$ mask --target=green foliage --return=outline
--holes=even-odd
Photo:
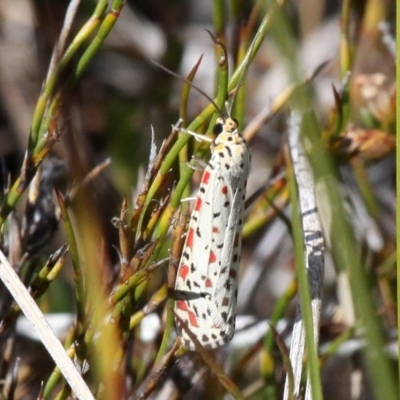
[[[389,169],[394,149],[394,59],[384,45],[374,15],[390,15],[390,6],[367,0],[364,12],[352,8],[351,1],[344,1],[333,19],[340,28],[340,42],[332,49],[331,60],[314,60],[304,49],[306,8],[282,1],[226,2],[215,0],[208,14],[210,35],[202,31],[209,46],[203,58],[199,52],[180,80],[150,62],[152,57],[176,74],[198,37],[189,31],[196,19],[181,1],[141,11],[150,19],[136,18],[140,11],[119,0],[99,0],[89,16],[89,3],[61,28],[55,9],[46,10],[52,19],[50,39],[56,50],[49,67],[42,61],[42,89],[25,97],[38,99],[27,108],[32,116],[26,148],[19,144],[9,154],[4,151],[0,217],[2,251],[44,311],[69,310],[77,318],[62,340],[67,353],[79,367],[96,399],[161,397],[167,379],[174,383],[170,398],[182,396],[185,384],[196,388],[204,399],[221,398],[228,392],[235,398],[278,399],[282,397],[285,370],[291,370],[286,347],[288,332],[277,328],[281,321],[294,322],[293,300],[298,289],[307,332],[306,360],[314,399],[327,398],[346,399],[346,394],[329,397],[330,376],[325,376],[326,365],[341,357],[351,364],[362,354],[362,373],[377,400],[398,398],[394,363],[385,349],[389,344],[389,332],[397,332],[394,224],[395,187],[381,174],[388,198],[379,197],[380,185],[371,181],[370,171],[385,162]],[[190,209],[191,180],[196,187],[199,173],[192,166],[192,157],[208,160],[209,148],[181,131],[181,127],[211,135],[216,117],[226,113],[226,102],[252,149],[254,162],[249,184],[251,198],[243,231],[242,270],[248,273],[257,258],[260,286],[239,284],[239,291],[249,299],[239,312],[252,314],[260,327],[267,318],[272,328],[253,342],[212,353],[202,350],[187,354],[174,335],[174,276],[181,252]],[[328,346],[314,350],[310,301],[304,263],[297,191],[283,135],[289,110],[298,110],[303,116],[303,138],[316,183],[320,210],[333,216],[322,232],[334,264],[334,278],[324,286],[325,311],[319,340]],[[21,341],[13,328],[21,314],[20,307],[3,290],[0,331],[8,340],[2,339],[2,396],[9,398],[67,398],[71,393],[59,370],[38,369],[29,383],[21,367],[14,370],[16,356],[30,372],[34,365],[16,345]],[[357,199],[372,225],[383,243],[372,246],[370,233],[357,230],[355,204],[347,204],[345,193],[357,193]],[[14,89],[1,82],[5,130],[20,135],[7,92]],[[260,244],[263,236],[284,222],[287,232],[276,250]],[[267,72],[282,65],[286,79],[269,80],[276,93],[261,90]],[[43,10],[35,9],[38,24],[37,45],[46,46]],[[327,106],[316,96],[324,81],[328,78],[333,101]],[[359,341],[361,350],[341,356],[340,345],[350,339]],[[283,272],[286,279],[276,290],[266,271],[267,267],[275,273]],[[50,304],[59,291],[64,299],[66,285],[74,304]],[[334,31],[324,16],[312,13],[315,32],[321,26]],[[370,71],[368,60],[387,58],[386,68]],[[200,80],[205,68],[215,89],[210,95]],[[158,329],[141,323],[149,315],[158,317]],[[305,54],[315,70],[303,72],[300,60]],[[352,383],[347,375],[340,378],[344,393],[350,392]],[[185,361],[189,366],[183,379],[175,378],[183,373]],[[285,213],[289,205],[294,213],[290,220]],[[206,61],[214,55],[213,69]],[[106,170],[111,156],[111,174]],[[343,288],[343,276],[350,285]],[[38,351],[35,362],[44,355]],[[16,48],[8,57],[16,57]],[[296,264],[296,274],[289,267]]]

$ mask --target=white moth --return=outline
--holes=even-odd
[[[178,333],[182,338],[186,346],[191,350],[197,349],[187,332],[188,328],[206,349],[214,349],[228,342],[234,334],[238,279],[238,272],[241,255],[241,236],[247,180],[250,171],[251,157],[246,141],[239,134],[237,121],[232,118],[218,118],[213,132],[219,135],[213,142],[211,158],[203,174],[193,209],[177,274],[175,289],[178,300],[175,304],[175,310]],[[186,327],[182,326],[180,320],[184,322]]]

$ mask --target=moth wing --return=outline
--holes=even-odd
[[[212,241],[212,226],[213,210],[215,206],[212,201],[213,193],[217,184],[218,174],[213,172],[212,158],[210,164],[205,170],[203,175],[202,182],[196,195],[196,202],[191,217],[180,263],[178,268],[175,286],[175,290],[179,299],[175,302],[175,312],[182,320],[187,321],[187,328],[199,337],[201,332],[208,332],[214,329],[211,319],[206,314],[212,293],[212,288],[209,284],[211,281],[208,274],[211,257],[212,247],[210,244]],[[184,328],[177,323],[178,332],[185,342],[189,349],[195,350],[195,346]],[[205,347],[210,348],[218,347],[219,343],[214,343],[210,338],[210,343]],[[209,326],[206,326],[208,321],[210,321]],[[204,181],[207,175],[207,182]]]
[[[196,244],[192,250],[193,267],[195,270],[195,276],[197,277],[198,291],[209,296],[212,294],[212,282],[214,278],[211,270],[217,266],[217,255],[213,246],[215,234],[213,231],[213,225],[215,210],[221,207],[214,202],[214,192],[219,183],[219,175],[217,171],[213,171],[211,167],[207,167],[205,173],[208,169],[211,173],[206,187],[201,184],[197,196],[202,198],[201,208],[198,212],[197,217],[197,221],[194,221],[196,227],[195,238]],[[212,160],[211,158],[210,165],[213,165]],[[201,193],[201,187],[205,189]]]
[[[232,170],[221,165],[221,159],[219,153],[214,153],[204,173],[192,215],[177,276],[176,289],[186,290],[188,295],[183,300],[176,302],[175,311],[187,324],[188,328],[197,336],[205,347],[210,349],[218,347],[230,340],[234,333],[237,290],[237,274],[240,260],[241,234],[244,207],[245,185],[249,170],[248,165],[250,157],[248,153],[240,153],[241,159],[237,162],[242,163],[245,156],[249,159],[244,168]],[[178,332],[190,349],[195,351],[195,345],[178,322]],[[182,279],[183,266],[190,268],[189,278]]]
[[[217,280],[219,284],[214,289],[211,313],[215,324],[219,326],[228,340],[233,336],[235,324],[234,320],[235,316],[238,279],[238,272],[240,261],[242,219],[243,219],[244,206],[243,197],[245,193],[245,186],[242,178],[234,178],[229,181],[229,186],[228,198],[230,202],[225,233],[223,240],[224,246],[223,246],[220,259],[221,263]]]

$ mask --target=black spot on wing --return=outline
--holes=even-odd
[[[194,305],[194,301],[192,304],[194,312],[197,317],[199,317],[198,309],[197,308],[195,304]]]

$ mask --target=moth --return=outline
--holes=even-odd
[[[211,158],[204,171],[195,201],[189,224],[175,283],[175,291],[177,298],[175,305],[176,322],[178,333],[189,350],[195,350],[196,346],[187,333],[188,328],[206,349],[214,349],[227,343],[234,335],[238,284],[238,273],[241,256],[241,239],[247,179],[249,175],[251,164],[251,157],[247,143],[239,133],[237,120],[231,118],[218,118],[213,132],[218,135],[212,143]],[[182,320],[187,328],[182,326]]]

